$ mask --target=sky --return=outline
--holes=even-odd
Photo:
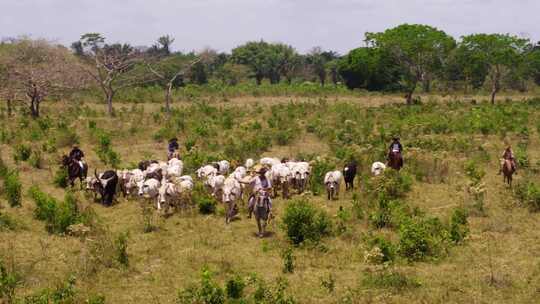
[[[175,38],[173,50],[185,51],[200,50],[210,47],[219,51],[228,51],[244,42],[262,39],[271,42],[280,42],[291,44],[300,52],[306,52],[315,46],[337,51],[342,54],[363,45],[364,33],[381,31],[403,23],[420,23],[434,26],[457,38],[463,35],[474,33],[509,33],[540,42],[540,0],[317,0],[0,0],[0,38],[25,35],[35,38],[44,38],[67,45],[79,39],[82,34],[89,32],[103,33],[108,42],[128,42],[135,46],[152,45],[159,35],[169,34]]]

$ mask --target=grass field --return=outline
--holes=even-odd
[[[50,103],[43,108],[44,117],[36,122],[18,113],[9,119],[2,111],[0,131],[1,157],[8,168],[17,169],[22,185],[22,207],[11,207],[3,194],[1,213],[17,222],[14,228],[2,227],[0,234],[0,257],[8,271],[18,275],[14,298],[20,299],[63,285],[71,277],[75,278],[74,303],[83,303],[91,296],[104,295],[106,303],[175,303],[181,290],[199,282],[204,268],[210,270],[214,281],[221,286],[236,276],[263,279],[275,302],[290,297],[300,303],[537,303],[540,296],[540,215],[535,209],[540,199],[534,188],[540,181],[540,99],[529,96],[501,97],[501,102],[495,106],[482,102],[485,98],[474,96],[447,97],[425,96],[421,105],[404,106],[400,95],[371,97],[244,97],[221,101],[176,102],[174,111],[169,118],[156,103],[138,104],[118,103],[116,118],[106,117],[103,104],[80,104]],[[32,184],[61,201],[66,191],[53,184],[60,156],[76,141],[85,152],[91,172],[113,166],[130,168],[142,159],[165,158],[166,139],[178,135],[186,170],[191,174],[201,164],[218,159],[227,159],[240,164],[247,157],[273,156],[310,159],[321,168],[341,169],[346,160],[354,157],[360,164],[356,191],[346,193],[342,190],[339,201],[328,202],[324,195],[295,196],[294,201],[304,197],[317,209],[327,213],[333,224],[332,233],[319,241],[293,246],[282,228],[285,209],[292,201],[274,200],[276,219],[270,226],[271,235],[263,239],[257,238],[255,221],[247,219],[244,207],[238,220],[226,226],[221,205],[214,215],[200,215],[196,209],[166,218],[143,214],[140,201],[120,198],[118,204],[109,208],[93,203],[90,197],[76,190],[80,208],[91,208],[95,214],[88,237],[76,237],[48,233],[43,222],[34,218],[35,203],[27,193]],[[399,206],[390,210],[390,223],[378,228],[373,219],[382,210],[377,197],[376,180],[368,175],[371,162],[382,159],[392,134],[399,134],[405,147],[405,169],[400,174],[411,181],[411,186],[391,200]],[[452,214],[458,209],[466,211],[468,232],[463,240],[450,245],[447,237],[431,236],[427,243],[440,242],[422,258],[412,259],[404,253],[404,226],[437,217],[443,227],[450,227]],[[505,141],[513,145],[520,167],[513,189],[508,188],[496,172]],[[383,264],[366,258],[375,237],[382,237],[396,249],[392,260]],[[116,263],[115,239],[127,232],[128,265]],[[285,274],[283,252],[292,247],[294,272]],[[20,156],[22,145],[31,148],[30,160],[15,162],[14,155]],[[259,285],[248,284],[244,293],[249,304]],[[287,282],[283,297],[278,296],[278,280]],[[525,195],[516,195],[527,181],[531,185]],[[149,220],[157,230],[144,232]],[[0,190],[6,195],[6,186],[0,182]],[[312,192],[321,191],[320,187],[312,185]]]

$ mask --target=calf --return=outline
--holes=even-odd
[[[354,188],[354,181],[357,171],[357,164],[354,160],[345,166],[343,170],[343,174],[347,192],[349,190],[355,189]]]
[[[337,199],[339,195],[339,190],[342,177],[342,173],[341,172],[336,170],[337,171],[333,171],[326,173],[324,180],[325,185],[326,187],[328,199],[329,200]]]
[[[384,163],[380,162],[374,162],[372,165],[371,169],[371,173],[375,176],[377,176],[384,172],[385,168],[386,170],[386,166]]]

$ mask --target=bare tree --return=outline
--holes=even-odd
[[[13,43],[13,46],[3,60],[3,64],[6,66],[5,81],[2,92],[8,102],[8,111],[10,113],[13,101],[20,101],[26,104],[29,108],[32,117],[36,118],[40,116],[40,106],[44,99],[49,96],[59,98],[83,87],[86,83],[86,79],[83,74],[77,72],[76,61],[72,54],[64,47],[52,44],[44,40],[38,40],[22,39]]]
[[[112,116],[114,113],[113,104],[113,99],[116,93],[120,90],[150,80],[143,77],[145,73],[137,73],[134,69],[137,64],[142,63],[143,58],[143,54],[127,44],[106,44],[105,39],[99,33],[90,33],[82,36],[80,41],[73,44],[72,47],[80,56],[86,64],[83,69],[95,80],[104,95],[108,114]]]

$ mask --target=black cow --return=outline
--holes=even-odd
[[[108,170],[103,173],[100,178],[95,171],[95,176],[97,180],[97,183],[95,183],[95,189],[101,196],[101,203],[106,206],[111,206],[113,202],[117,187],[119,178],[114,170]]]
[[[346,190],[349,190],[354,189],[354,181],[357,171],[357,165],[356,161],[351,161],[345,166],[343,170],[343,174],[346,186]]]

